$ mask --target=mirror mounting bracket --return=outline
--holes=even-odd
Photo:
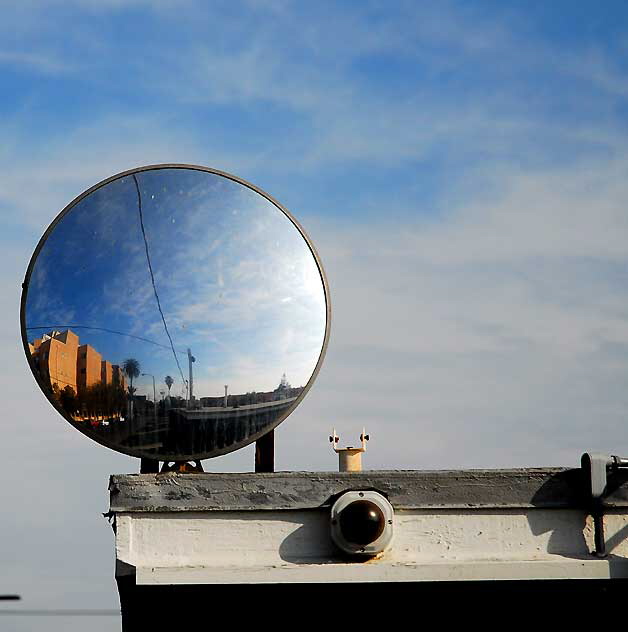
[[[159,473],[159,462],[160,461],[146,458],[140,458],[140,473]]]
[[[200,473],[204,471],[200,460],[192,461],[168,461],[164,462],[160,469],[158,460],[146,458],[141,458],[140,463],[140,473],[164,473],[169,472],[192,473]],[[274,472],[274,429],[258,439],[255,444],[255,472]]]
[[[195,461],[177,461],[173,462],[169,461],[164,462],[159,473],[177,472],[178,473],[200,473],[204,472],[200,459]]]

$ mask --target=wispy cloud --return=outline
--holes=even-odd
[[[45,74],[50,74],[55,75],[73,72],[77,67],[69,60],[55,59],[55,56],[49,53],[37,53],[18,51],[6,51],[0,50],[0,65],[17,66],[23,66]]]
[[[628,369],[628,295],[625,279],[628,272],[625,161],[589,163],[587,169],[501,174],[501,193],[466,201],[436,221],[409,221],[403,226],[382,223],[367,230],[336,224],[334,232],[321,225],[316,232],[332,283],[334,311],[333,342],[321,378],[302,417],[312,442],[324,419],[342,418],[349,431],[357,432],[365,422],[377,437],[370,463],[376,467],[468,467],[530,465],[530,461],[568,465],[586,449],[628,449],[623,431],[628,403],[625,386]]]

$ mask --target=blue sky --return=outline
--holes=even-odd
[[[522,4],[469,6],[401,3],[391,12],[387,5],[317,4],[316,8],[290,3],[235,5],[215,2],[203,9],[193,3],[157,3],[27,2],[7,10],[0,56],[5,70],[4,129],[7,157],[27,144],[40,159],[90,155],[95,142],[104,164],[85,160],[75,185],[102,175],[104,166],[134,163],[148,152],[215,161],[245,177],[255,177],[301,216],[356,213],[377,215],[382,202],[400,214],[434,211],[449,204],[443,191],[466,193],[470,175],[475,188],[496,186],[485,167],[496,161],[522,168],[553,166],[586,155],[609,156],[618,131],[625,133],[625,98],[621,3],[605,3],[604,16],[575,11],[572,4]],[[311,184],[306,191],[300,184],[303,177]],[[326,191],[321,201],[311,191]],[[397,182],[391,201],[390,180]]]
[[[326,361],[314,388],[277,434],[277,466],[283,469],[335,469],[335,459],[325,438],[335,424],[343,442],[354,443],[364,424],[372,437],[364,465],[376,468],[500,467],[576,464],[585,449],[627,454],[628,297],[626,245],[628,241],[628,8],[624,2],[391,2],[335,3],[78,0],[25,1],[4,8],[0,32],[0,132],[3,320],[5,435],[13,442],[7,471],[20,471],[19,484],[2,491],[4,505],[15,507],[14,518],[3,525],[3,541],[38,542],[26,561],[20,548],[2,549],[1,581],[22,592],[37,590],[37,605],[62,601],[73,590],[81,590],[85,604],[115,603],[110,539],[97,513],[106,508],[106,476],[113,471],[135,471],[135,461],[93,445],[52,412],[28,372],[20,346],[17,313],[20,285],[30,254],[48,223],[74,197],[101,179],[135,166],[167,162],[202,164],[231,172],[263,188],[293,212],[315,242],[330,280],[333,313],[332,335]],[[207,469],[251,469],[252,454],[250,448],[206,464]],[[92,537],[69,537],[69,516],[79,532]],[[40,569],[67,568],[61,580]]]

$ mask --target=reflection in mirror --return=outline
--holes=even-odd
[[[164,460],[204,458],[230,452],[258,438],[283,420],[293,409],[319,367],[328,329],[326,292],[319,264],[300,230],[284,211],[254,189],[224,176],[200,169],[167,167],[139,170],[108,182],[83,197],[59,217],[31,263],[23,308],[24,333],[36,377],[52,402],[75,427],[101,443],[131,455]]]

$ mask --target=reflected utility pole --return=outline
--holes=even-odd
[[[155,379],[154,375],[145,373],[140,374],[143,376],[148,376],[152,378],[153,384],[153,395],[154,415],[154,419],[156,425],[157,423],[157,407],[156,392]]]
[[[193,396],[193,370],[192,365],[195,361],[195,357],[192,355],[190,347],[189,349],[188,347],[187,352],[189,364],[189,379],[188,408],[192,408]]]

